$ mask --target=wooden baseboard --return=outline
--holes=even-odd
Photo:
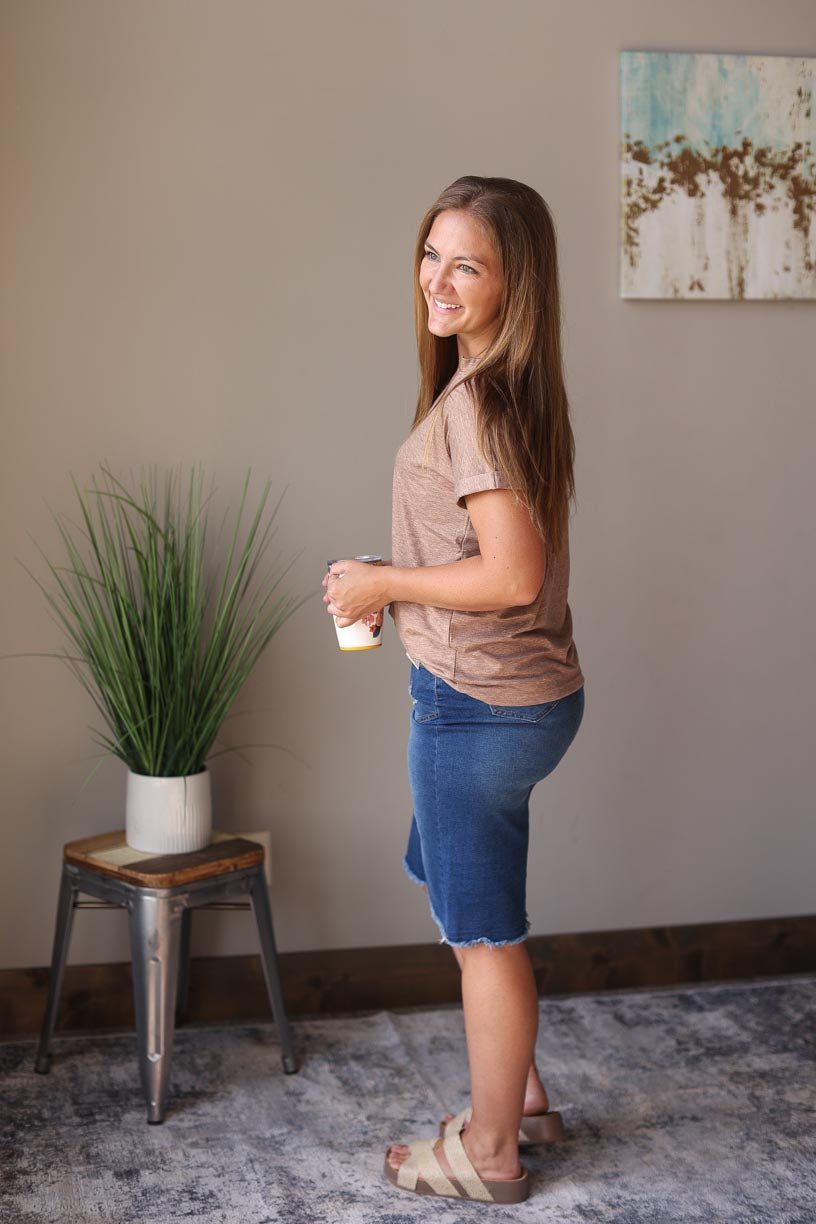
[[[566,994],[636,987],[651,987],[816,972],[816,915],[532,937],[527,941],[540,994]],[[459,972],[450,949],[437,943],[285,953],[278,956],[289,1016],[411,1006],[431,1006],[460,1001]],[[259,956],[245,956],[194,958],[191,964],[187,1020],[194,1022],[244,1022],[271,1018]],[[134,1029],[130,963],[66,966],[57,1025],[58,1032],[108,1031]],[[49,967],[0,970],[0,1040],[30,1038],[38,1033],[45,1008]]]

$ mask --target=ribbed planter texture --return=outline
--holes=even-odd
[[[164,854],[183,853],[204,848],[209,844],[212,829],[211,776],[206,768],[199,773],[183,777],[164,777],[140,775],[128,770],[126,800],[126,842],[132,848],[151,853]]]

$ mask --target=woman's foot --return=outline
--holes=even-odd
[[[489,1142],[475,1142],[469,1133],[470,1123],[461,1132],[461,1139],[467,1155],[480,1177],[487,1181],[514,1180],[523,1175],[518,1156],[517,1144],[511,1143],[498,1148]],[[395,1171],[410,1154],[409,1146],[400,1144],[392,1144],[387,1151],[387,1162]],[[454,1176],[443,1150],[443,1141],[440,1137],[433,1147],[442,1169],[449,1178]]]

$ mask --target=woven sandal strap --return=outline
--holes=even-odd
[[[417,1140],[409,1143],[410,1155],[399,1167],[397,1178],[397,1186],[415,1191],[418,1178],[422,1178],[438,1196],[462,1197],[459,1192],[443,1171],[433,1150],[434,1140]]]
[[[495,1201],[492,1194],[479,1176],[469,1159],[465,1150],[459,1133],[448,1133],[443,1140],[443,1148],[451,1169],[456,1179],[462,1187],[466,1195],[472,1199],[491,1202]]]
[[[450,1133],[459,1134],[467,1122],[469,1122],[472,1115],[472,1107],[468,1106],[444,1125],[444,1135],[446,1136]]]

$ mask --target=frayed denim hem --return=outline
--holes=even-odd
[[[435,912],[429,896],[429,904],[431,915],[439,930],[441,935],[439,943],[454,947],[459,947],[463,948],[476,946],[482,944],[494,948],[515,945],[525,941],[528,937],[530,929],[530,921],[526,921],[524,934],[517,938],[497,941],[493,941],[485,937],[462,941],[454,941],[447,938],[443,926]]]
[[[514,945],[523,942],[528,938],[530,930],[529,918],[526,922],[524,934],[514,939],[494,941],[485,937],[464,941],[452,941],[446,936],[443,925],[439,919],[430,901],[430,894],[428,894],[429,907],[432,918],[439,930],[441,937],[438,943],[454,947],[470,947],[482,944],[495,948]],[[427,882],[418,877],[408,865],[407,856],[404,856],[402,862],[403,869],[409,878],[418,885],[427,889]]]
[[[412,871],[407,862],[407,857],[404,857],[402,861],[403,869],[411,880],[422,887],[426,887],[426,881],[420,878]]]

